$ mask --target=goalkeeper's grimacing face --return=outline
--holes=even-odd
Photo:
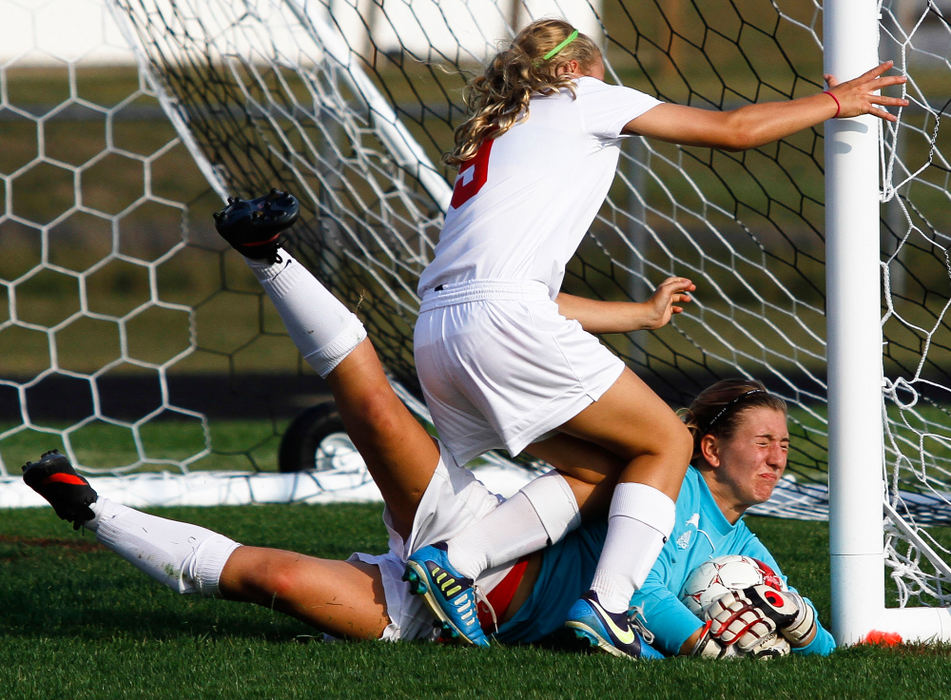
[[[736,506],[747,507],[767,501],[787,464],[789,438],[786,414],[782,411],[767,407],[758,406],[742,410],[736,430],[728,439],[717,439],[714,471],[720,494]]]

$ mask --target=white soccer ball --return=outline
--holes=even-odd
[[[785,590],[785,586],[781,578],[766,564],[754,558],[744,555],[732,554],[721,556],[704,562],[692,571],[681,590],[679,599],[700,618],[709,605],[727,592],[743,589],[754,585],[765,584],[779,590]]]

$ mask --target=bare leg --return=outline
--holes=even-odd
[[[321,559],[283,550],[244,546],[235,550],[229,558],[219,580],[219,593],[227,599],[253,603],[285,613],[334,636],[361,639],[379,639],[390,621],[387,615],[383,587],[378,567],[362,563]]]
[[[102,499],[94,502],[82,501],[86,512],[82,520],[102,542],[156,580],[181,593],[216,595],[273,607],[337,636],[378,639],[389,623],[380,571],[373,565],[325,560],[280,550],[246,547],[207,529],[154,516]],[[276,304],[291,335],[309,363],[328,379],[346,426],[380,488],[397,532],[408,538],[419,502],[429,484],[440,457],[437,445],[396,396],[359,321],[311,275],[289,258],[283,266],[252,263],[253,269]],[[78,480],[71,466],[50,460],[36,467]],[[86,497],[84,492],[72,494],[74,498]],[[76,508],[67,508],[70,514],[82,512]]]
[[[632,371],[625,369],[620,378],[603,396],[561,427],[561,431],[600,446],[624,460],[617,480],[623,482],[638,482],[652,486],[673,499],[677,497],[691,456],[692,440],[686,428],[673,411]],[[566,464],[564,470],[584,481],[587,475],[581,470]]]
[[[565,432],[590,441],[628,460],[621,472],[611,500],[605,542],[592,582],[593,597],[578,610],[599,605],[609,613],[620,614],[626,610],[631,596],[643,583],[673,526],[676,499],[691,456],[692,442],[688,431],[673,411],[632,372],[626,370],[612,388],[599,400],[563,426]]]
[[[439,458],[439,451],[436,443],[405,406],[390,386],[372,344],[366,338],[329,374],[327,378],[348,433],[367,464],[369,472],[380,489],[391,515],[394,527],[404,538],[409,535],[419,502],[431,479]]]
[[[563,433],[558,433],[550,438],[533,444],[527,450],[530,454],[546,461],[557,470],[531,482],[491,513],[479,521],[478,526],[465,529],[447,542],[448,555],[455,570],[466,577],[475,578],[484,570],[506,564],[562,538],[566,532],[574,528],[582,518],[605,518],[618,474],[624,466],[623,460],[597,445]]]
[[[549,438],[532,444],[525,450],[531,455],[546,462],[562,473],[574,496],[583,519],[588,520],[605,517],[616,482],[625,465],[624,460],[600,446],[565,433],[559,433]]]
[[[438,449],[432,439],[401,402],[389,384],[378,358],[359,320],[303,266],[284,251],[280,251],[281,262],[247,260],[249,266],[274,304],[295,344],[306,361],[328,381],[348,432],[363,457],[389,508],[395,529],[405,537],[409,534],[419,501],[431,478],[439,458]]]

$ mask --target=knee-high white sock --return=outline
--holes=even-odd
[[[610,612],[619,613],[627,610],[633,593],[642,586],[673,527],[675,515],[675,504],[666,494],[648,485],[623,481],[617,485],[612,496],[605,543],[594,574],[591,588],[595,591],[602,606]]]
[[[217,595],[220,574],[232,552],[241,545],[227,537],[198,526],[147,514],[100,497],[91,507],[96,516],[83,525],[96,533],[98,540],[155,580],[182,594],[199,593],[205,596]]]
[[[512,562],[516,558],[536,551],[549,544],[560,540],[580,523],[580,513],[573,493],[561,474],[553,471],[533,480],[485,517],[449,541],[447,553],[452,564],[463,575],[473,579],[488,568]]]
[[[292,339],[304,358],[322,377],[326,377],[367,335],[363,324],[302,265],[282,249],[280,256],[281,262],[271,264],[246,258],[248,264],[277,309]]]

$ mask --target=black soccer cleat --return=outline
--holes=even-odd
[[[248,258],[273,262],[279,261],[278,250],[280,234],[296,222],[299,215],[299,203],[293,195],[273,188],[268,194],[249,200],[228,197],[226,208],[213,214],[216,230],[231,246]]]
[[[97,500],[99,494],[90,486],[88,481],[76,472],[66,457],[56,450],[45,452],[38,461],[25,463],[22,468],[24,482],[52,505],[57,515],[62,519],[72,522],[75,530],[79,529],[82,524],[95,517],[89,505]]]

